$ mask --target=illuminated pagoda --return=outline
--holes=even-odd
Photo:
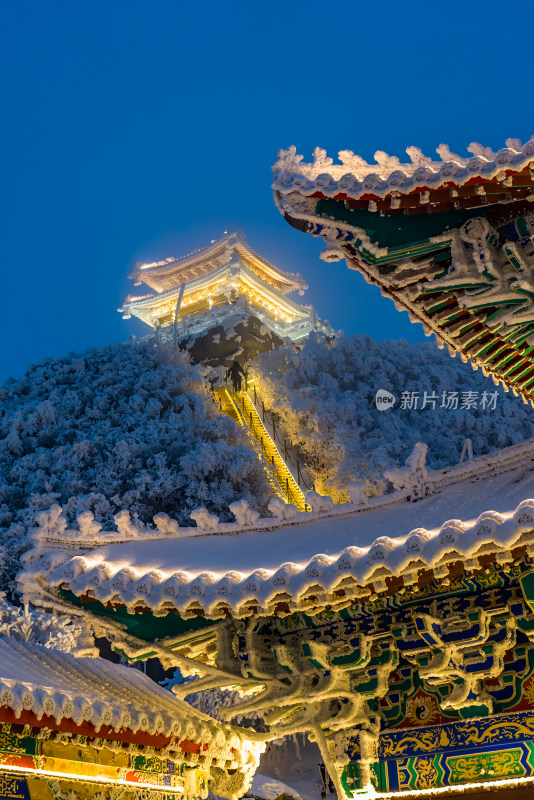
[[[205,248],[179,258],[171,258],[147,264],[138,265],[130,276],[137,286],[145,283],[153,292],[138,297],[128,296],[120,310],[126,318],[135,316],[154,329],[173,327],[177,335],[185,335],[209,329],[237,309],[251,314],[281,339],[288,337],[295,342],[315,330],[331,333],[330,328],[319,321],[313,307],[299,305],[287,296],[297,290],[301,296],[308,287],[300,276],[284,272],[254,252],[241,236],[235,233],[226,235]]]
[[[281,152],[273,168],[275,201],[287,221],[297,229],[324,239],[325,247],[321,256],[327,263],[345,258],[349,268],[360,271],[367,281],[378,285],[384,295],[391,297],[399,309],[407,310],[412,321],[422,322],[426,334],[436,334],[438,342],[493,377],[496,382],[532,401],[534,394],[534,142],[533,138],[523,146],[519,140],[508,139],[505,148],[496,153],[476,143],[470,145],[471,158],[456,155],[444,144],[436,149],[442,161],[431,160],[415,147],[406,148],[411,161],[405,164],[381,151],[375,153],[376,163],[370,164],[350,151],[340,151],[338,165],[317,147],[313,163],[304,163],[293,147]]]

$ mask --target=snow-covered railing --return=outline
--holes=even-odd
[[[236,308],[236,304],[230,305],[224,303],[219,309],[214,305],[209,312],[199,312],[194,315],[184,317],[178,329],[178,338],[193,336],[206,332],[210,328],[224,323],[226,318],[233,317],[239,312],[254,315],[265,325],[283,339],[288,338],[294,341],[300,340],[313,332],[318,332],[327,335],[333,335],[332,329],[327,325],[319,320],[311,307],[304,307],[308,310],[308,316],[287,323],[276,319],[257,306],[241,307]],[[157,330],[160,341],[170,341],[174,339],[175,333],[174,327],[170,324]]]
[[[396,470],[389,470],[385,475],[393,484],[396,490],[403,488],[412,494],[410,500],[436,493],[442,489],[458,483],[477,480],[483,480],[509,471],[515,468],[527,466],[529,462],[534,462],[534,438],[522,442],[456,465],[428,472],[424,464],[424,456],[420,462],[413,458],[416,450],[420,458],[423,454],[417,449],[423,447],[426,456],[426,445],[417,445],[412,454],[406,462],[406,467]],[[405,470],[403,477],[399,481],[400,473]]]
[[[61,507],[55,504],[48,511],[39,513],[36,518],[37,525],[31,533],[35,555],[46,550],[55,550],[84,552],[103,545],[138,540],[153,540],[222,534],[238,534],[243,532],[276,530],[334,517],[347,516],[429,496],[458,483],[482,480],[534,462],[534,438],[524,442],[454,466],[432,471],[427,470],[425,463],[427,446],[421,443],[417,444],[404,467],[388,470],[385,476],[393,486],[393,491],[378,497],[366,497],[364,481],[349,485],[351,503],[334,504],[330,497],[309,491],[305,501],[311,508],[311,512],[303,512],[277,498],[271,500],[268,507],[272,517],[263,517],[243,499],[230,504],[229,508],[235,518],[235,522],[221,522],[219,517],[202,508],[195,509],[190,515],[196,526],[181,526],[166,514],[161,513],[154,515],[154,527],[131,518],[129,511],[124,510],[115,515],[115,530],[103,530],[89,510],[77,516],[77,527],[69,528]],[[31,561],[32,552],[25,558]]]
[[[283,459],[288,469],[291,473],[299,489],[305,494],[307,490],[314,490],[314,484],[313,479],[308,476],[308,483],[305,478],[306,468],[305,464],[299,461],[299,457],[293,445],[287,439],[284,434],[282,439],[279,434],[280,428],[277,429],[275,413],[271,410],[267,409],[264,402],[259,395],[257,386],[254,380],[247,377],[247,384],[246,393],[250,401],[253,405],[264,427],[276,446],[279,445],[283,450]],[[290,456],[293,451],[294,459]],[[280,453],[282,456],[282,449]]]

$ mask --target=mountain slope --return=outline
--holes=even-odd
[[[365,478],[379,490],[385,468],[403,465],[417,441],[429,444],[427,464],[433,469],[458,463],[465,439],[471,438],[475,457],[534,436],[534,410],[501,389],[497,390],[492,381],[430,343],[413,344],[403,341],[378,342],[361,335],[329,341],[310,337],[298,353],[290,346],[261,355],[253,368],[262,398],[269,407],[277,411],[282,429],[291,442],[299,446],[318,489],[342,500],[349,482]],[[376,406],[375,396],[379,389],[388,391],[396,397],[396,405],[381,412]],[[412,408],[402,407],[403,392],[408,392],[406,406],[413,394]],[[459,408],[447,408],[447,403],[453,406],[455,392]],[[470,405],[470,397],[477,407],[462,408],[463,404]],[[426,407],[422,409],[425,391],[428,397]]]
[[[244,434],[232,421],[220,415],[204,388],[201,370],[190,365],[187,354],[177,354],[171,345],[155,346],[152,339],[100,348],[58,360],[48,360],[29,368],[24,377],[0,387],[0,571],[0,588],[5,588],[18,568],[18,562],[36,512],[60,502],[71,522],[79,512],[89,509],[105,527],[119,510],[128,509],[133,516],[148,524],[156,512],[166,512],[182,524],[193,525],[188,513],[202,505],[225,520],[232,519],[228,504],[243,497],[260,510],[269,500],[270,490],[257,456],[246,446]]]

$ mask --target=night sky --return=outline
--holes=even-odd
[[[507,137],[529,138],[534,132],[532,93],[532,3],[460,2],[275,2],[83,1],[4,0],[1,7],[2,138],[2,355],[0,379],[21,375],[29,363],[146,333],[148,329],[136,320],[123,321],[116,310],[133,284],[126,278],[135,262],[182,255],[219,237],[226,228],[245,232],[252,247],[285,270],[299,271],[311,286],[303,301],[314,304],[319,314],[347,334],[363,332],[381,340],[393,337],[421,341],[423,331],[342,262],[328,265],[318,259],[322,243],[289,227],[273,204],[270,171],[278,148],[294,144],[307,161],[318,144],[332,155],[349,148],[370,160],[377,148],[402,157],[406,146],[419,145],[430,156],[442,141],[463,155],[472,140],[499,150]]]

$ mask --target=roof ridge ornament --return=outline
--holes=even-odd
[[[406,152],[410,158],[413,165],[417,168],[430,166],[435,163],[432,159],[424,155],[421,148],[414,146],[410,146],[406,148]]]
[[[318,147],[316,147],[313,152],[314,164],[314,168],[322,169],[331,166],[333,163],[333,159],[327,156],[327,153],[325,149]]]
[[[442,143],[436,149],[436,151],[440,157],[443,162],[455,162],[463,166],[467,163],[468,159],[460,156],[450,150],[449,145]]]
[[[304,157],[303,155],[298,155],[296,151],[296,146],[291,145],[286,149],[280,148],[277,153],[277,160],[273,168],[281,168],[295,166],[302,162]]]
[[[275,178],[274,188],[285,193],[295,190],[301,191],[305,188],[302,183],[302,177],[295,178],[290,177],[297,175],[306,177],[314,181],[327,174],[337,182],[350,175],[363,183],[369,175],[378,175],[386,182],[393,172],[400,172],[411,177],[421,167],[429,169],[439,180],[444,165],[452,162],[462,168],[466,168],[470,178],[476,170],[496,169],[509,164],[516,170],[516,162],[531,155],[531,145],[534,141],[533,137],[523,145],[519,138],[506,138],[505,147],[498,151],[476,142],[471,142],[467,148],[467,152],[472,154],[470,158],[453,153],[447,144],[442,143],[435,149],[440,159],[435,160],[425,155],[420,147],[412,146],[405,149],[411,161],[402,163],[398,157],[390,155],[384,151],[378,150],[374,153],[375,163],[370,163],[351,150],[339,150],[338,155],[338,163],[334,163],[334,159],[328,156],[325,149],[316,146],[313,152],[313,161],[305,162],[302,155],[298,154],[294,145],[278,151],[277,159],[273,167]],[[333,179],[330,184],[333,191],[338,188]]]
[[[490,148],[482,145],[476,142],[471,142],[466,150],[476,156],[484,158],[488,161],[493,161],[496,157],[496,153]]]

